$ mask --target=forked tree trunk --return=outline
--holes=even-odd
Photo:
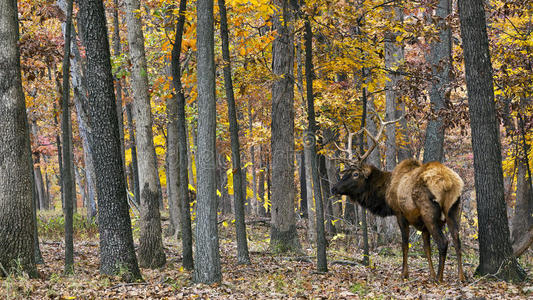
[[[171,133],[177,135],[172,139],[176,139],[177,146],[176,150],[178,155],[178,165],[171,168],[177,168],[178,184],[176,188],[177,198],[180,215],[180,225],[182,236],[182,243],[183,259],[182,264],[185,269],[189,270],[193,269],[192,232],[191,225],[189,189],[188,188],[189,183],[188,172],[188,140],[186,124],[185,105],[185,99],[181,79],[181,73],[180,58],[182,38],[185,22],[185,16],[187,1],[181,0],[179,8],[179,16],[177,24],[174,45],[172,51],[172,55],[171,68],[175,93],[175,102],[169,103],[172,105],[171,109],[176,111],[175,133],[172,131]]]
[[[13,273],[21,269],[33,278],[39,276],[35,265],[34,246],[35,220],[33,213],[33,184],[32,161],[30,147],[29,127],[27,121],[25,102],[22,86],[20,63],[18,17],[16,1],[1,1],[0,6],[0,59],[2,63],[0,70],[0,200],[0,266],[1,264],[0,276],[5,275],[4,272]]]
[[[479,239],[480,261],[475,273],[482,275],[493,274],[499,278],[506,280],[521,281],[525,279],[526,275],[513,255],[509,234],[509,230],[505,203],[499,127],[494,99],[492,67],[490,59],[488,35],[487,36],[484,1],[480,0],[459,0],[458,4],[461,32],[465,62],[465,68],[474,160],[475,182],[478,215],[479,221]]]
[[[100,237],[100,271],[105,274],[116,274],[120,272],[124,279],[133,281],[141,279],[134,248],[126,192],[126,186],[120,149],[120,136],[118,126],[108,39],[103,2],[98,0],[87,0],[80,3],[80,18],[83,41],[86,48],[87,66],[86,80],[89,102],[83,104],[88,116],[88,126],[91,130],[88,135],[90,147],[95,165],[96,185],[99,211],[98,218]]]

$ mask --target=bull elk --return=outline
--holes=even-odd
[[[381,125],[375,138],[366,129],[362,129],[373,141],[373,145],[362,155],[357,154],[357,159],[352,159],[351,140],[353,133],[349,135],[348,149],[339,149],[346,152],[351,156],[344,160],[346,167],[343,177],[332,188],[332,194],[345,195],[367,209],[374,214],[382,217],[395,215],[401,231],[403,256],[402,277],[408,278],[408,268],[407,263],[409,244],[409,225],[413,226],[422,233],[425,254],[428,261],[431,278],[440,282],[443,278],[443,273],[448,245],[448,241],[442,230],[445,223],[447,224],[457,253],[458,265],[458,275],[461,282],[465,279],[462,266],[461,247],[459,236],[459,227],[461,211],[460,198],[464,184],[461,178],[451,169],[438,162],[431,162],[423,164],[417,160],[409,159],[400,162],[392,172],[383,171],[370,164],[363,162],[376,146],[385,126],[396,121],[384,122],[379,118]],[[439,263],[437,277],[435,274],[431,258],[430,235],[436,241],[439,253]]]

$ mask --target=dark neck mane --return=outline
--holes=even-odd
[[[357,201],[360,205],[364,207],[374,214],[383,217],[394,215],[394,212],[390,206],[386,203],[386,192],[390,183],[391,173],[383,171],[371,166],[372,170],[367,180],[366,186],[364,190],[365,191],[358,195],[353,194],[349,195],[351,199]]]

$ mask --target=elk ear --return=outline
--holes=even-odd
[[[368,178],[370,175],[372,171],[371,167],[367,165],[366,165],[362,167],[361,174],[363,174],[364,178]]]

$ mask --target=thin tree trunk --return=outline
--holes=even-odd
[[[316,132],[317,128],[315,118],[313,84],[314,74],[312,57],[312,37],[313,37],[311,25],[307,16],[305,22],[305,56],[306,92],[308,115],[308,135],[304,140],[304,146],[310,149],[311,172],[313,180],[313,191],[315,200],[316,214],[317,255],[317,270],[320,272],[327,272],[326,243],[324,225],[324,213],[321,188],[318,167],[318,160],[316,148],[317,144]]]
[[[133,104],[129,103],[125,106],[126,110],[126,114],[128,122],[129,133],[130,139],[130,145],[132,161],[131,164],[132,169],[130,181],[132,182],[133,189],[132,192],[134,195],[135,201],[138,205],[140,202],[140,198],[139,175],[138,168],[137,151],[135,133],[135,127],[133,123],[133,118],[132,105]]]
[[[308,226],[307,231],[309,242],[310,243],[316,240],[316,213],[313,188],[312,167],[311,161],[312,157],[311,151],[310,147],[305,147],[303,152],[304,152],[303,160],[305,164],[304,166],[305,178],[305,190],[307,191],[306,196],[306,202],[307,222]]]
[[[182,264],[185,269],[192,270],[194,266],[193,260],[192,241],[192,235],[190,209],[188,168],[188,140],[186,124],[185,105],[185,99],[181,79],[180,55],[181,49],[183,31],[185,23],[185,16],[187,0],[180,0],[179,12],[179,16],[176,28],[175,40],[172,52],[171,68],[173,80],[173,85],[175,93],[175,104],[176,116],[176,132],[178,160],[178,184],[177,188],[180,216],[180,224],[182,236],[182,243],[183,259]]]
[[[479,221],[479,239],[480,261],[475,273],[482,275],[492,274],[501,279],[517,281],[525,280],[526,274],[521,268],[513,255],[509,234],[509,230],[505,204],[499,128],[499,123],[497,119],[493,88],[492,66],[490,60],[489,45],[485,19],[484,0],[459,0],[458,4],[461,32],[465,62],[466,81],[472,134],[472,142],[474,158],[475,183],[478,215]]]
[[[123,169],[126,170],[125,165],[124,124],[123,110],[122,87],[122,80],[115,77],[115,89],[117,104],[117,113],[119,130],[120,138],[121,152],[123,163]],[[119,4],[118,0],[113,0],[114,7],[113,8],[113,35],[112,39],[114,56],[121,56],[121,43],[119,23]],[[127,182],[127,171],[124,175]]]
[[[246,233],[244,201],[245,199],[245,190],[241,189],[243,179],[243,171],[241,166],[240,155],[239,130],[237,120],[231,70],[231,65],[229,47],[228,29],[226,7],[225,0],[218,0],[220,16],[220,25],[222,45],[222,54],[224,61],[224,66],[223,68],[226,94],[228,106],[228,113],[231,141],[233,177],[234,200],[235,214],[235,221],[237,245],[237,260],[239,264],[250,264],[250,260],[248,252],[247,237]],[[252,122],[251,109],[249,109],[250,127]],[[251,150],[252,164],[254,164],[253,159],[254,151],[252,146]],[[255,175],[252,183],[255,185]],[[254,189],[254,198],[255,196],[255,186]]]
[[[300,190],[300,214],[302,218],[308,218],[307,193],[307,185],[306,166],[305,153],[304,151],[300,151],[299,168]]]
[[[13,273],[21,269],[32,278],[36,278],[38,274],[35,264],[34,243],[35,226],[34,210],[32,163],[28,120],[26,114],[25,100],[22,87],[20,64],[18,17],[16,1],[1,1],[0,6],[0,58],[2,64],[0,71],[0,142],[0,263],[1,267],[0,276],[7,275],[3,272]]]
[[[258,186],[258,195],[259,199],[258,206],[258,215],[262,217],[266,217],[265,201],[266,197],[265,196],[265,173],[266,171],[264,167],[264,162],[262,152],[262,145],[259,145],[259,165]]]
[[[80,3],[80,18],[82,37],[86,50],[87,64],[86,81],[89,101],[82,106],[87,112],[88,127],[92,130],[88,133],[89,144],[95,165],[96,185],[99,211],[98,216],[98,221],[100,236],[100,271],[105,274],[116,274],[120,272],[124,280],[129,280],[133,281],[142,279],[135,254],[132,235],[131,222],[129,215],[123,166],[120,149],[120,137],[117,117],[108,39],[103,2],[98,0],[87,0]]]
[[[395,72],[400,66],[404,59],[404,55],[403,48],[397,44],[396,40],[397,32],[387,32],[385,35],[385,67],[389,72],[389,80],[385,82],[386,96],[386,114],[385,119],[388,121],[396,119],[397,117],[398,93],[395,89],[397,86],[401,76]],[[397,154],[396,135],[396,123],[393,123],[386,126],[386,169],[389,171],[393,170],[396,165]],[[401,21],[402,17],[402,13],[397,0],[395,2],[392,7],[387,7],[387,11],[391,14],[393,14],[393,20],[396,22]]]
[[[196,244],[195,250],[196,260],[193,279],[196,283],[211,283],[220,282],[222,278],[220,260],[217,221],[217,211],[215,177],[215,163],[216,107],[215,80],[213,1],[207,0],[197,0],[197,61],[198,95],[198,153],[197,174],[198,178]]]
[[[73,272],[73,206],[76,196],[73,192],[73,188],[72,149],[71,117],[69,104],[70,92],[70,47],[72,23],[73,0],[67,0],[67,15],[65,24],[63,70],[62,100],[62,115],[61,119],[62,137],[63,142],[62,147],[63,169],[62,178],[65,208],[64,210],[65,218],[65,273],[69,274]]]

